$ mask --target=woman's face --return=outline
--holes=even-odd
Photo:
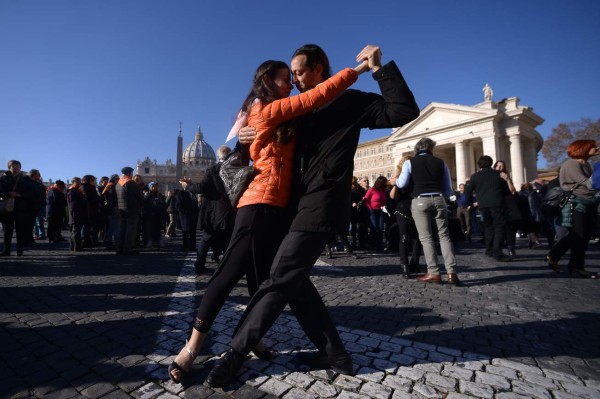
[[[500,161],[498,162],[497,163],[495,169],[501,171],[505,170],[505,166],[504,162]]]
[[[279,96],[279,98],[284,98],[289,96],[293,87],[291,83],[291,78],[289,69],[285,68],[281,68],[283,69],[278,70],[273,81],[276,87],[277,93]]]
[[[597,144],[589,150],[588,154],[590,157],[593,156],[598,155],[600,152],[598,147]]]

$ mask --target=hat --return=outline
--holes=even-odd
[[[131,174],[133,173],[134,169],[130,167],[126,166],[121,169],[122,174],[126,175]]]
[[[151,181],[148,185],[148,188],[151,189],[155,186],[159,184],[158,183],[154,181],[152,183]]]

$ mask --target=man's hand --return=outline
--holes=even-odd
[[[372,72],[376,72],[381,66],[381,58],[382,54],[380,48],[374,45],[367,45],[356,57],[357,62],[368,61],[369,68]]]
[[[367,60],[364,61],[354,68],[354,72],[355,70],[359,75],[369,70],[369,64]]]
[[[241,128],[238,134],[238,139],[241,144],[252,144],[252,143],[256,138],[256,130],[254,127],[246,126],[242,128]]]

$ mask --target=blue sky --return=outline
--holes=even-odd
[[[600,89],[600,0],[559,1],[525,0],[520,2],[476,1],[343,1],[306,0],[301,2],[254,1],[55,0],[51,1],[0,0],[0,169],[11,159],[21,160],[24,169],[39,168],[44,179],[68,179],[86,174],[109,175],[148,156],[160,163],[175,158],[179,121],[183,126],[184,146],[191,142],[199,125],[213,149],[222,143],[249,88],[254,69],[265,59],[289,60],[295,48],[307,43],[318,43],[328,53],[334,71],[354,64],[355,55],[367,44],[376,44],[382,47],[384,61],[395,59],[414,93],[421,109],[432,101],[471,105],[483,101],[482,87],[488,82],[494,90],[494,100],[515,96],[546,120],[537,130],[546,138],[559,123],[599,117],[598,96]],[[369,76],[362,76],[354,88],[375,92],[379,88]],[[363,132],[362,141],[386,135],[390,130]]]

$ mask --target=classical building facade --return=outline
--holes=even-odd
[[[438,143],[434,154],[444,160],[449,167],[454,187],[466,181],[477,169],[477,160],[483,154],[491,156],[494,160],[504,160],[511,174],[515,185],[518,189],[522,183],[534,180],[538,177],[537,164],[537,155],[543,144],[543,137],[534,129],[545,121],[535,113],[531,107],[519,105],[519,99],[515,97],[507,98],[497,102],[493,101],[491,89],[487,84],[484,90],[484,102],[470,106],[433,102],[426,106],[416,120],[400,128],[393,129],[391,134],[387,137],[359,144],[355,158],[355,175],[373,178],[382,175],[387,177],[395,175],[395,164],[403,155],[412,155],[415,143],[423,137],[429,137]]]
[[[177,159],[175,164],[170,158],[163,164],[158,164],[156,160],[151,160],[148,156],[142,161],[138,161],[136,167],[136,173],[140,175],[146,183],[153,181],[159,182],[162,193],[175,188],[180,188],[179,180],[184,176],[190,178],[195,182],[201,181],[207,169],[216,163],[216,157],[213,149],[205,140],[199,127],[194,139],[195,140],[183,149],[183,142],[181,126],[177,140]]]

